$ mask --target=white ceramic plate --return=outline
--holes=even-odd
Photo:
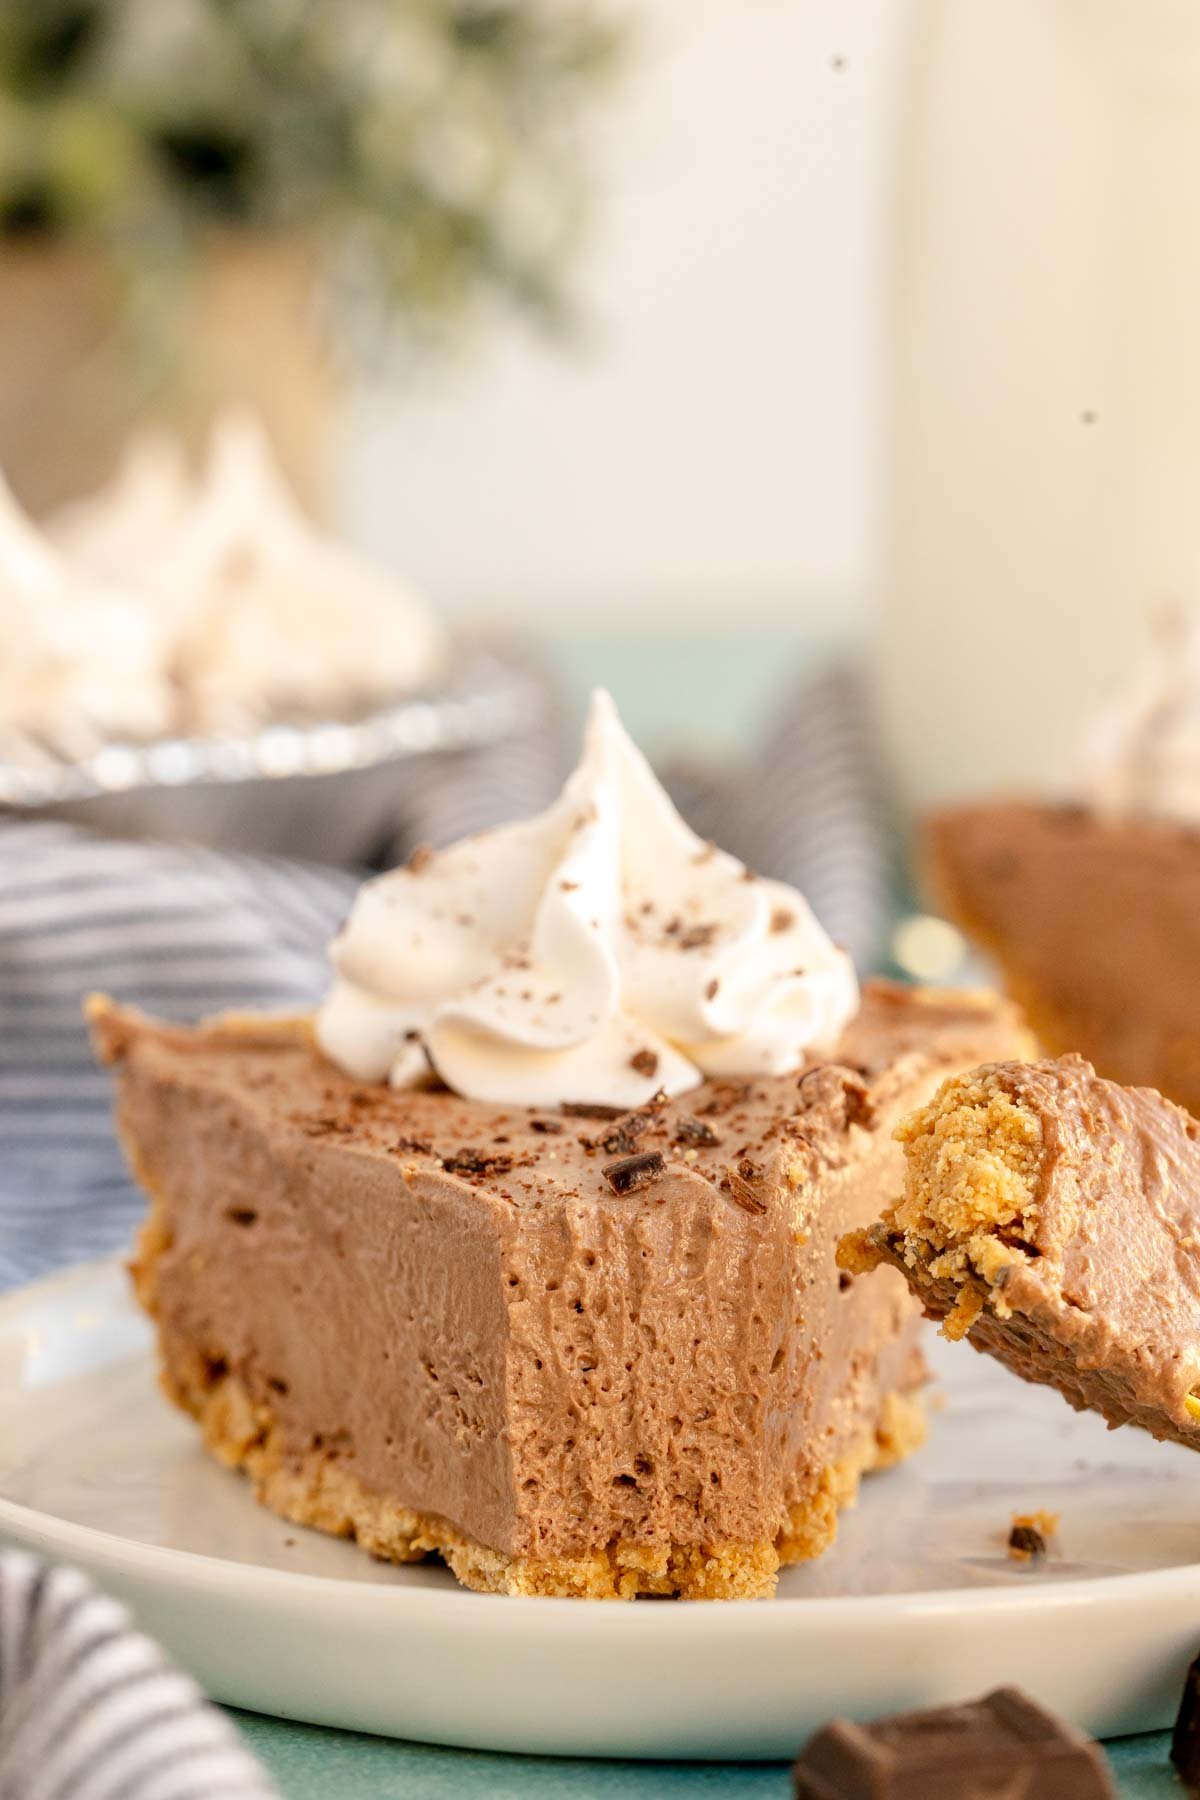
[[[718,1604],[643,1601],[628,1605],[483,1597],[463,1591],[440,1566],[394,1569],[258,1509],[241,1479],[211,1464],[154,1387],[148,1330],[128,1298],[122,1270],[110,1262],[75,1269],[0,1300],[0,1537],[78,1564],[118,1596],[216,1698],[267,1713],[448,1744],[526,1752],[708,1758],[786,1757],[832,1713],[867,1715],[966,1697],[1014,1680],[1098,1736],[1163,1727],[1173,1714],[1185,1665],[1200,1644],[1200,1456],[1072,1414],[1054,1394],[1027,1388],[965,1348],[931,1344],[945,1401],[928,1447],[907,1467],[870,1480],[834,1551],[818,1564],[786,1572],[774,1601]],[[1040,1507],[1062,1512],[1058,1549],[1042,1569],[1017,1569],[1002,1550],[1012,1511]]]

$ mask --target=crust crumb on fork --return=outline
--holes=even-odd
[[[844,1270],[865,1271],[883,1264],[898,1269],[931,1318],[1026,1381],[1055,1388],[1074,1409],[1098,1412],[1111,1426],[1134,1424],[1160,1438],[1200,1450],[1200,1121],[1153,1089],[1126,1086],[1099,1076],[1085,1058],[1069,1057],[993,1064],[945,1083],[932,1102],[903,1121],[896,1132],[906,1151],[906,1190],[876,1225],[842,1238],[837,1256]]]
[[[966,1336],[988,1301],[1001,1318],[1006,1312],[1003,1288],[1010,1265],[1031,1250],[1029,1238],[1036,1225],[1044,1146],[1041,1116],[1020,1102],[1004,1084],[1004,1067],[991,1067],[945,1081],[930,1103],[904,1118],[894,1132],[907,1151],[904,1194],[876,1225],[843,1238],[838,1254],[839,1266],[852,1272],[868,1272],[884,1263],[901,1264],[928,1302],[930,1283],[942,1289],[936,1309],[945,1337],[956,1340]]]

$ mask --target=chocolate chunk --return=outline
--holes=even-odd
[[[655,1052],[645,1048],[637,1051],[630,1058],[630,1065],[636,1072],[650,1078],[657,1072],[659,1059]]]
[[[1193,1795],[1200,1794],[1200,1656],[1191,1663],[1187,1672],[1171,1742],[1170,1758],[1186,1791]]]
[[[1101,1748],[1015,1688],[1000,1688],[977,1702],[898,1715],[864,1726],[836,1719],[810,1741],[793,1770],[796,1800],[992,1800],[992,1796],[1020,1794],[1022,1800],[1115,1800],[1115,1787]]]
[[[665,1167],[663,1155],[658,1150],[626,1156],[605,1166],[602,1172],[613,1192],[619,1195],[625,1195],[647,1185],[661,1175]]]
[[[530,1120],[530,1129],[536,1133],[547,1134],[561,1134],[564,1128],[560,1120],[535,1118]]]
[[[571,1117],[599,1120],[612,1120],[623,1117],[628,1108],[601,1103],[563,1102],[561,1109],[564,1115]]]

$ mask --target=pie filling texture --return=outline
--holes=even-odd
[[[771,1593],[780,1566],[824,1551],[862,1473],[905,1455],[923,1436],[917,1306],[895,1273],[861,1281],[836,1266],[837,1241],[872,1220],[900,1187],[902,1154],[891,1131],[950,1072],[1028,1049],[1014,1010],[989,998],[872,985],[831,1057],[787,1076],[717,1081],[635,1109],[521,1108],[354,1081],[319,1055],[308,1023],[233,1018],[189,1029],[161,1025],[97,999],[91,1007],[97,1052],[114,1070],[121,1138],[151,1205],[132,1264],[136,1293],[156,1324],[164,1389],[198,1420],[210,1451],[248,1474],[261,1501],[290,1519],[357,1540],[374,1555],[404,1561],[437,1552],[470,1587],[519,1595],[750,1597]]]

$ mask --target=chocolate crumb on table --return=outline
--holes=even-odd
[[[1060,1515],[1040,1509],[1029,1513],[1014,1514],[1007,1542],[1008,1555],[1012,1560],[1023,1563],[1040,1560],[1046,1556],[1049,1544],[1056,1534]]]
[[[1045,1557],[1047,1549],[1046,1540],[1034,1526],[1013,1524],[1007,1543],[1008,1554],[1011,1560],[1021,1563],[1026,1563],[1040,1560]]]
[[[978,1701],[897,1715],[862,1726],[837,1718],[812,1738],[792,1770],[796,1800],[995,1800],[999,1796],[1020,1796],[1020,1800],[1115,1800],[1115,1787],[1101,1747],[1038,1705],[1018,1688],[1000,1688]]]

